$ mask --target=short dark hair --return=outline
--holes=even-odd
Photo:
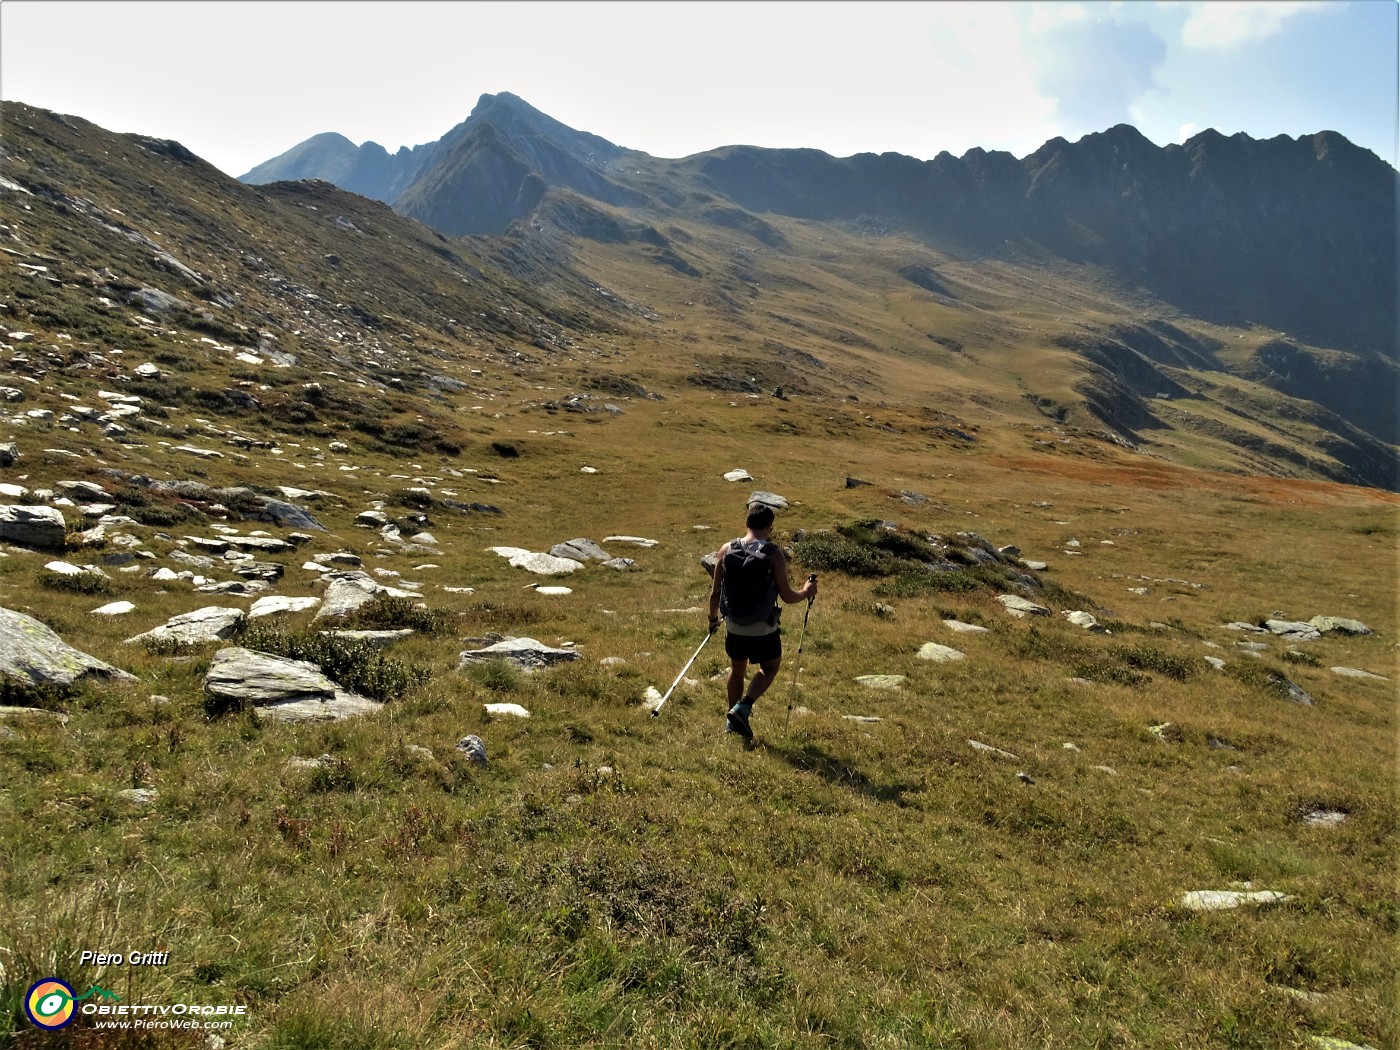
[[[748,506],[746,518],[746,527],[756,531],[772,526],[775,516],[772,508],[762,503],[753,503]]]

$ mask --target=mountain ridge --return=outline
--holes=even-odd
[[[819,150],[730,145],[676,160],[660,160],[565,126],[509,94],[483,95],[466,121],[396,165],[372,195],[449,235],[501,234],[541,205],[550,186],[565,188],[609,205],[655,214],[694,214],[686,203],[698,189],[756,215],[777,214],[814,221],[863,221],[911,232],[937,247],[1001,257],[1023,245],[1036,245],[1071,261],[1098,264],[1201,316],[1227,324],[1256,323],[1278,327],[1305,340],[1396,359],[1395,246],[1397,174],[1386,162],[1334,132],[1260,140],[1207,129],[1178,145],[1159,147],[1125,123],[1077,140],[1053,139],[1020,160],[1005,152],[970,149],[959,159],[944,151],[928,162],[892,153],[862,153],[839,159]],[[360,193],[350,178],[298,147],[245,175],[244,181],[315,176]],[[380,163],[377,145],[367,143],[363,164]]]

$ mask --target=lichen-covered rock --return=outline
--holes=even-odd
[[[0,677],[22,686],[46,686],[69,687],[88,675],[135,682],[135,676],[71,647],[46,625],[27,615],[0,607]]]
[[[244,611],[236,608],[211,606],[199,609],[172,617],[166,623],[126,640],[128,644],[147,641],[165,641],[180,644],[195,644],[226,639],[232,635],[245,617]]]
[[[236,707],[257,707],[261,717],[284,722],[339,720],[380,710],[384,705],[343,689],[311,663],[283,658],[238,647],[230,647],[215,653],[204,682],[205,693],[217,702]]]
[[[504,659],[514,663],[527,670],[531,670],[580,659],[580,654],[574,650],[550,647],[532,638],[522,637],[506,639],[480,649],[463,651],[460,655],[460,666],[497,659]]]

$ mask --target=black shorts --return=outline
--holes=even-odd
[[[782,658],[781,631],[775,631],[768,634],[755,636],[737,635],[726,631],[725,650],[730,659],[735,661],[742,660],[761,664]]]

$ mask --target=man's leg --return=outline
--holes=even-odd
[[[732,658],[730,671],[727,683],[727,692],[728,704],[730,708],[739,703],[743,696],[748,660]]]
[[[749,684],[746,696],[750,701],[758,699],[772,684],[776,679],[781,663],[781,656],[771,660],[762,662],[759,670]]]

